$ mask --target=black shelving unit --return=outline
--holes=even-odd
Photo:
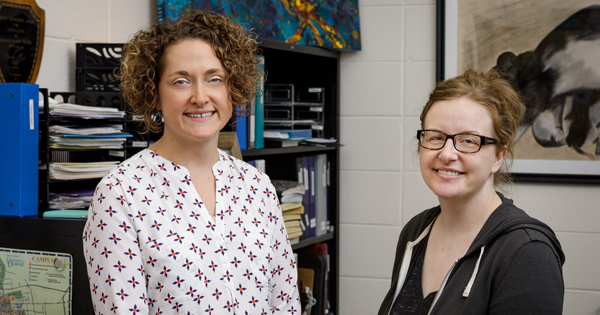
[[[73,314],[89,314],[93,313],[83,252],[82,237],[85,220],[79,219],[66,220],[42,219],[42,213],[48,209],[48,194],[54,186],[92,184],[100,179],[84,180],[50,180],[47,170],[40,170],[40,189],[39,218],[20,218],[0,217],[0,247],[7,247],[34,250],[64,252],[73,255]],[[265,59],[266,83],[283,84],[292,84],[300,86],[319,86],[325,88],[324,123],[324,138],[339,138],[339,81],[340,53],[315,47],[294,45],[270,40],[262,40],[260,46]],[[329,292],[330,309],[335,315],[339,309],[339,147],[298,146],[286,148],[275,148],[244,150],[242,154],[245,160],[266,159],[266,172],[272,179],[297,180],[296,165],[296,158],[309,155],[326,154],[330,163],[330,179],[331,183],[329,196],[330,220],[333,230],[327,234],[302,240],[291,248],[296,251],[318,243],[327,243],[330,255]],[[111,90],[84,90],[72,94],[78,104],[94,105],[99,103],[126,111],[127,107],[119,93]],[[40,160],[48,165],[51,160],[51,150],[48,146],[48,125],[66,122],[49,118],[47,107],[40,117]],[[144,147],[132,147],[129,141],[123,150],[123,160]],[[135,121],[129,116],[118,123],[123,123],[127,132],[135,129]],[[153,135],[143,134],[136,141],[147,141],[146,146],[150,145]],[[82,46],[77,47],[79,55]]]
[[[265,60],[266,84],[293,84],[297,86],[325,87],[324,124],[323,138],[336,138],[339,144],[339,84],[340,52],[333,51],[315,47],[295,45],[282,42],[263,39],[260,45]],[[302,240],[291,247],[295,251],[319,243],[327,243],[330,255],[329,292],[327,293],[330,303],[330,311],[337,315],[339,308],[339,192],[339,147],[304,146],[242,150],[244,160],[264,159],[267,173],[271,179],[297,180],[296,163],[296,158],[309,155],[326,154],[330,163],[330,178],[331,182],[329,200],[330,221],[334,231],[323,235]]]

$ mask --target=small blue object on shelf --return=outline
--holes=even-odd
[[[245,150],[248,148],[247,137],[248,139],[247,132],[247,118],[248,117],[244,116],[238,119],[236,127],[236,133],[238,138],[238,142],[240,147],[240,150]]]
[[[21,83],[0,83],[0,110],[3,115],[3,121],[0,125],[0,132],[3,136],[4,153],[0,155],[0,163],[3,167],[3,178],[0,182],[0,216],[8,216],[29,217],[38,215],[38,166],[39,144],[39,88],[37,84]]]
[[[60,210],[52,210],[46,211],[43,213],[43,217],[46,218],[73,219],[86,219],[88,214],[88,210],[72,209],[62,209]]]
[[[289,140],[304,140],[312,138],[312,129],[297,129],[293,130],[283,129],[273,129],[271,130],[264,130],[263,135],[264,133],[264,138],[268,139]]]

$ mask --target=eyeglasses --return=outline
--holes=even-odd
[[[452,139],[453,141],[454,147],[457,151],[465,153],[475,153],[479,151],[483,145],[496,144],[500,141],[496,139],[475,134],[463,133],[449,135],[439,131],[429,130],[418,130],[417,134],[417,138],[421,147],[433,150],[441,150],[445,145],[448,139]]]

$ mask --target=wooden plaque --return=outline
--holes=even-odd
[[[34,0],[11,0],[13,1],[0,0],[0,82],[14,82],[35,83],[40,67],[42,57],[45,29],[45,11],[38,6]]]

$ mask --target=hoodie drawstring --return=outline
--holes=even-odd
[[[468,297],[476,277],[480,263],[482,256],[483,255],[485,246],[482,246],[480,250],[480,254],[475,266],[473,273],[463,293],[463,297]]]

